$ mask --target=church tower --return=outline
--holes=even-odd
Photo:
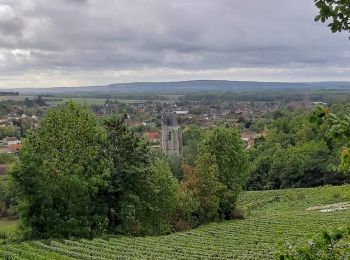
[[[180,155],[182,154],[182,135],[180,127],[177,122],[176,114],[172,112],[166,111],[164,111],[162,118],[161,136],[161,140],[160,144],[161,150],[164,154],[168,156],[173,154]]]

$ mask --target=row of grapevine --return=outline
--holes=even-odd
[[[30,241],[18,244],[10,244],[0,247],[0,255],[5,259],[102,259],[232,259],[267,259],[272,258],[278,241],[298,242],[310,238],[323,229],[336,227],[346,223],[350,217],[350,209],[326,213],[315,210],[305,210],[311,205],[319,205],[344,201],[350,201],[350,186],[328,187],[312,189],[300,189],[279,191],[245,192],[238,202],[243,209],[245,205],[255,203],[260,206],[245,219],[210,224],[191,231],[164,236],[152,237],[122,237],[106,239],[83,240],[39,241]]]

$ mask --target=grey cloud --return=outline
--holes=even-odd
[[[73,70],[78,69],[90,71],[97,70],[127,70],[169,68],[191,70],[239,68],[301,68],[311,66],[321,70],[323,66],[350,67],[350,43],[344,34],[331,35],[325,25],[317,24],[313,21],[316,11],[312,0],[264,0],[234,0],[118,0],[110,1],[88,0],[10,0],[0,0],[0,6],[9,6],[14,10],[15,18],[7,20],[0,20],[0,58],[5,56],[6,66],[0,66],[0,77],[2,72],[21,73],[45,69]],[[13,55],[12,51],[17,49],[30,51],[30,55]]]

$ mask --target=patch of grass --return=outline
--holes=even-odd
[[[15,238],[17,227],[17,220],[4,219],[0,219],[0,242],[5,241],[5,240]]]

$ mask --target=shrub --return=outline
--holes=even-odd
[[[318,259],[328,260],[345,259],[349,259],[350,253],[348,249],[348,245],[350,241],[350,227],[342,227],[344,228],[339,228],[331,232],[324,231],[312,241],[300,246],[293,245],[284,243],[280,243],[277,251],[275,254],[276,259],[285,260],[298,260],[311,259],[309,260]]]

